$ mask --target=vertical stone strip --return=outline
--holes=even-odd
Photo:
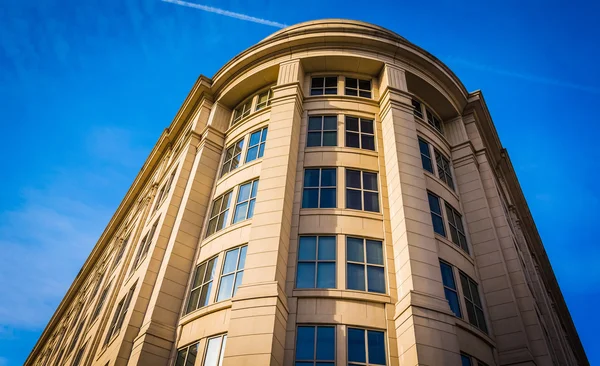
[[[407,93],[406,81],[404,71],[392,65],[385,65],[382,73],[380,109],[385,160],[385,175],[387,180],[389,211],[385,213],[390,219],[398,298],[395,308],[394,318],[400,364],[453,365],[460,364],[458,339],[456,335],[454,319],[444,295],[436,243],[433,230],[425,185],[425,180],[420,158],[415,120],[413,115],[410,97]]]
[[[290,237],[292,212],[298,155],[299,134],[302,112],[302,96],[301,83],[304,77],[301,63],[297,59],[280,64],[278,83],[273,89],[274,93],[271,110],[267,142],[263,159],[250,240],[246,260],[243,282],[233,300],[228,337],[224,360],[224,366],[245,365],[283,365],[286,323],[289,312],[285,290],[285,284]]]

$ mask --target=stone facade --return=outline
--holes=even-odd
[[[481,92],[468,93],[453,73],[436,58],[391,31],[358,21],[325,20],[298,24],[275,33],[230,61],[211,80],[201,75],[171,125],[164,132],[28,358],[25,365],[347,365],[589,365],[505,149],[501,145]]]

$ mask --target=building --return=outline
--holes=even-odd
[[[323,20],[299,24],[279,31],[236,56],[210,79],[201,75],[169,127],[163,133],[26,362],[30,365],[291,365],[589,365],[507,153],[501,144],[481,92],[468,92],[451,70],[430,54],[389,30],[359,21]]]

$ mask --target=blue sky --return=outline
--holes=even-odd
[[[0,121],[4,135],[0,147],[3,168],[0,199],[0,366],[21,365],[164,128],[168,125],[199,74],[211,76],[230,58],[273,32],[278,28],[155,0],[51,0],[35,2],[0,0]],[[501,138],[509,153],[591,363],[600,365],[600,350],[595,346],[600,319],[596,304],[600,302],[600,249],[595,231],[595,210],[599,203],[600,153],[595,145],[600,129],[596,108],[600,97],[599,30],[600,3],[541,1],[443,1],[426,5],[421,2],[377,2],[371,9],[362,2],[308,0],[290,5],[275,1],[229,1],[203,0],[197,3],[286,24],[331,17],[365,20],[389,28],[437,56],[455,71],[469,90],[482,89]]]

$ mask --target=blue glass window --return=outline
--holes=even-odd
[[[296,337],[296,354],[295,359],[296,361],[295,366],[305,365],[318,366],[333,366],[335,363],[335,326],[298,326]]]
[[[381,241],[352,237],[347,237],[346,255],[347,257],[347,289],[381,293],[386,293],[385,276],[385,271],[383,251],[383,244]]]
[[[336,288],[336,240],[335,236],[302,236],[299,238],[298,261],[296,284],[297,288]]]
[[[248,148],[245,159],[246,163],[262,157],[264,153],[265,145],[267,136],[268,128],[266,127],[261,130],[255,132],[250,135],[250,138]]]
[[[462,317],[456,283],[454,275],[452,266],[444,262],[440,261],[440,265],[443,284],[444,288],[445,296],[449,303],[450,307],[454,314],[458,317]]]
[[[234,296],[242,280],[243,276],[247,246],[243,246],[229,251],[225,255],[225,259],[220,280],[217,301],[220,301],[228,299]]]
[[[259,180],[254,180],[254,181],[244,184],[239,187],[236,205],[235,208],[233,222],[234,224],[240,221],[252,218],[254,210],[256,197],[258,186]]]
[[[434,232],[445,237],[445,230],[440,202],[440,198],[432,193],[428,192],[428,198],[432,220],[432,224],[434,229]]]
[[[429,144],[420,138],[419,139],[419,146],[423,168],[431,173],[434,173],[433,168],[431,155],[430,148]]]
[[[337,146],[337,116],[333,115],[334,116],[310,116],[309,119],[308,124],[307,147],[334,146]]]
[[[322,168],[320,169],[305,169],[304,178],[304,184],[302,202],[302,208],[336,208],[336,168]]]
[[[385,338],[384,332],[354,328],[348,328],[348,365],[386,365]]]

